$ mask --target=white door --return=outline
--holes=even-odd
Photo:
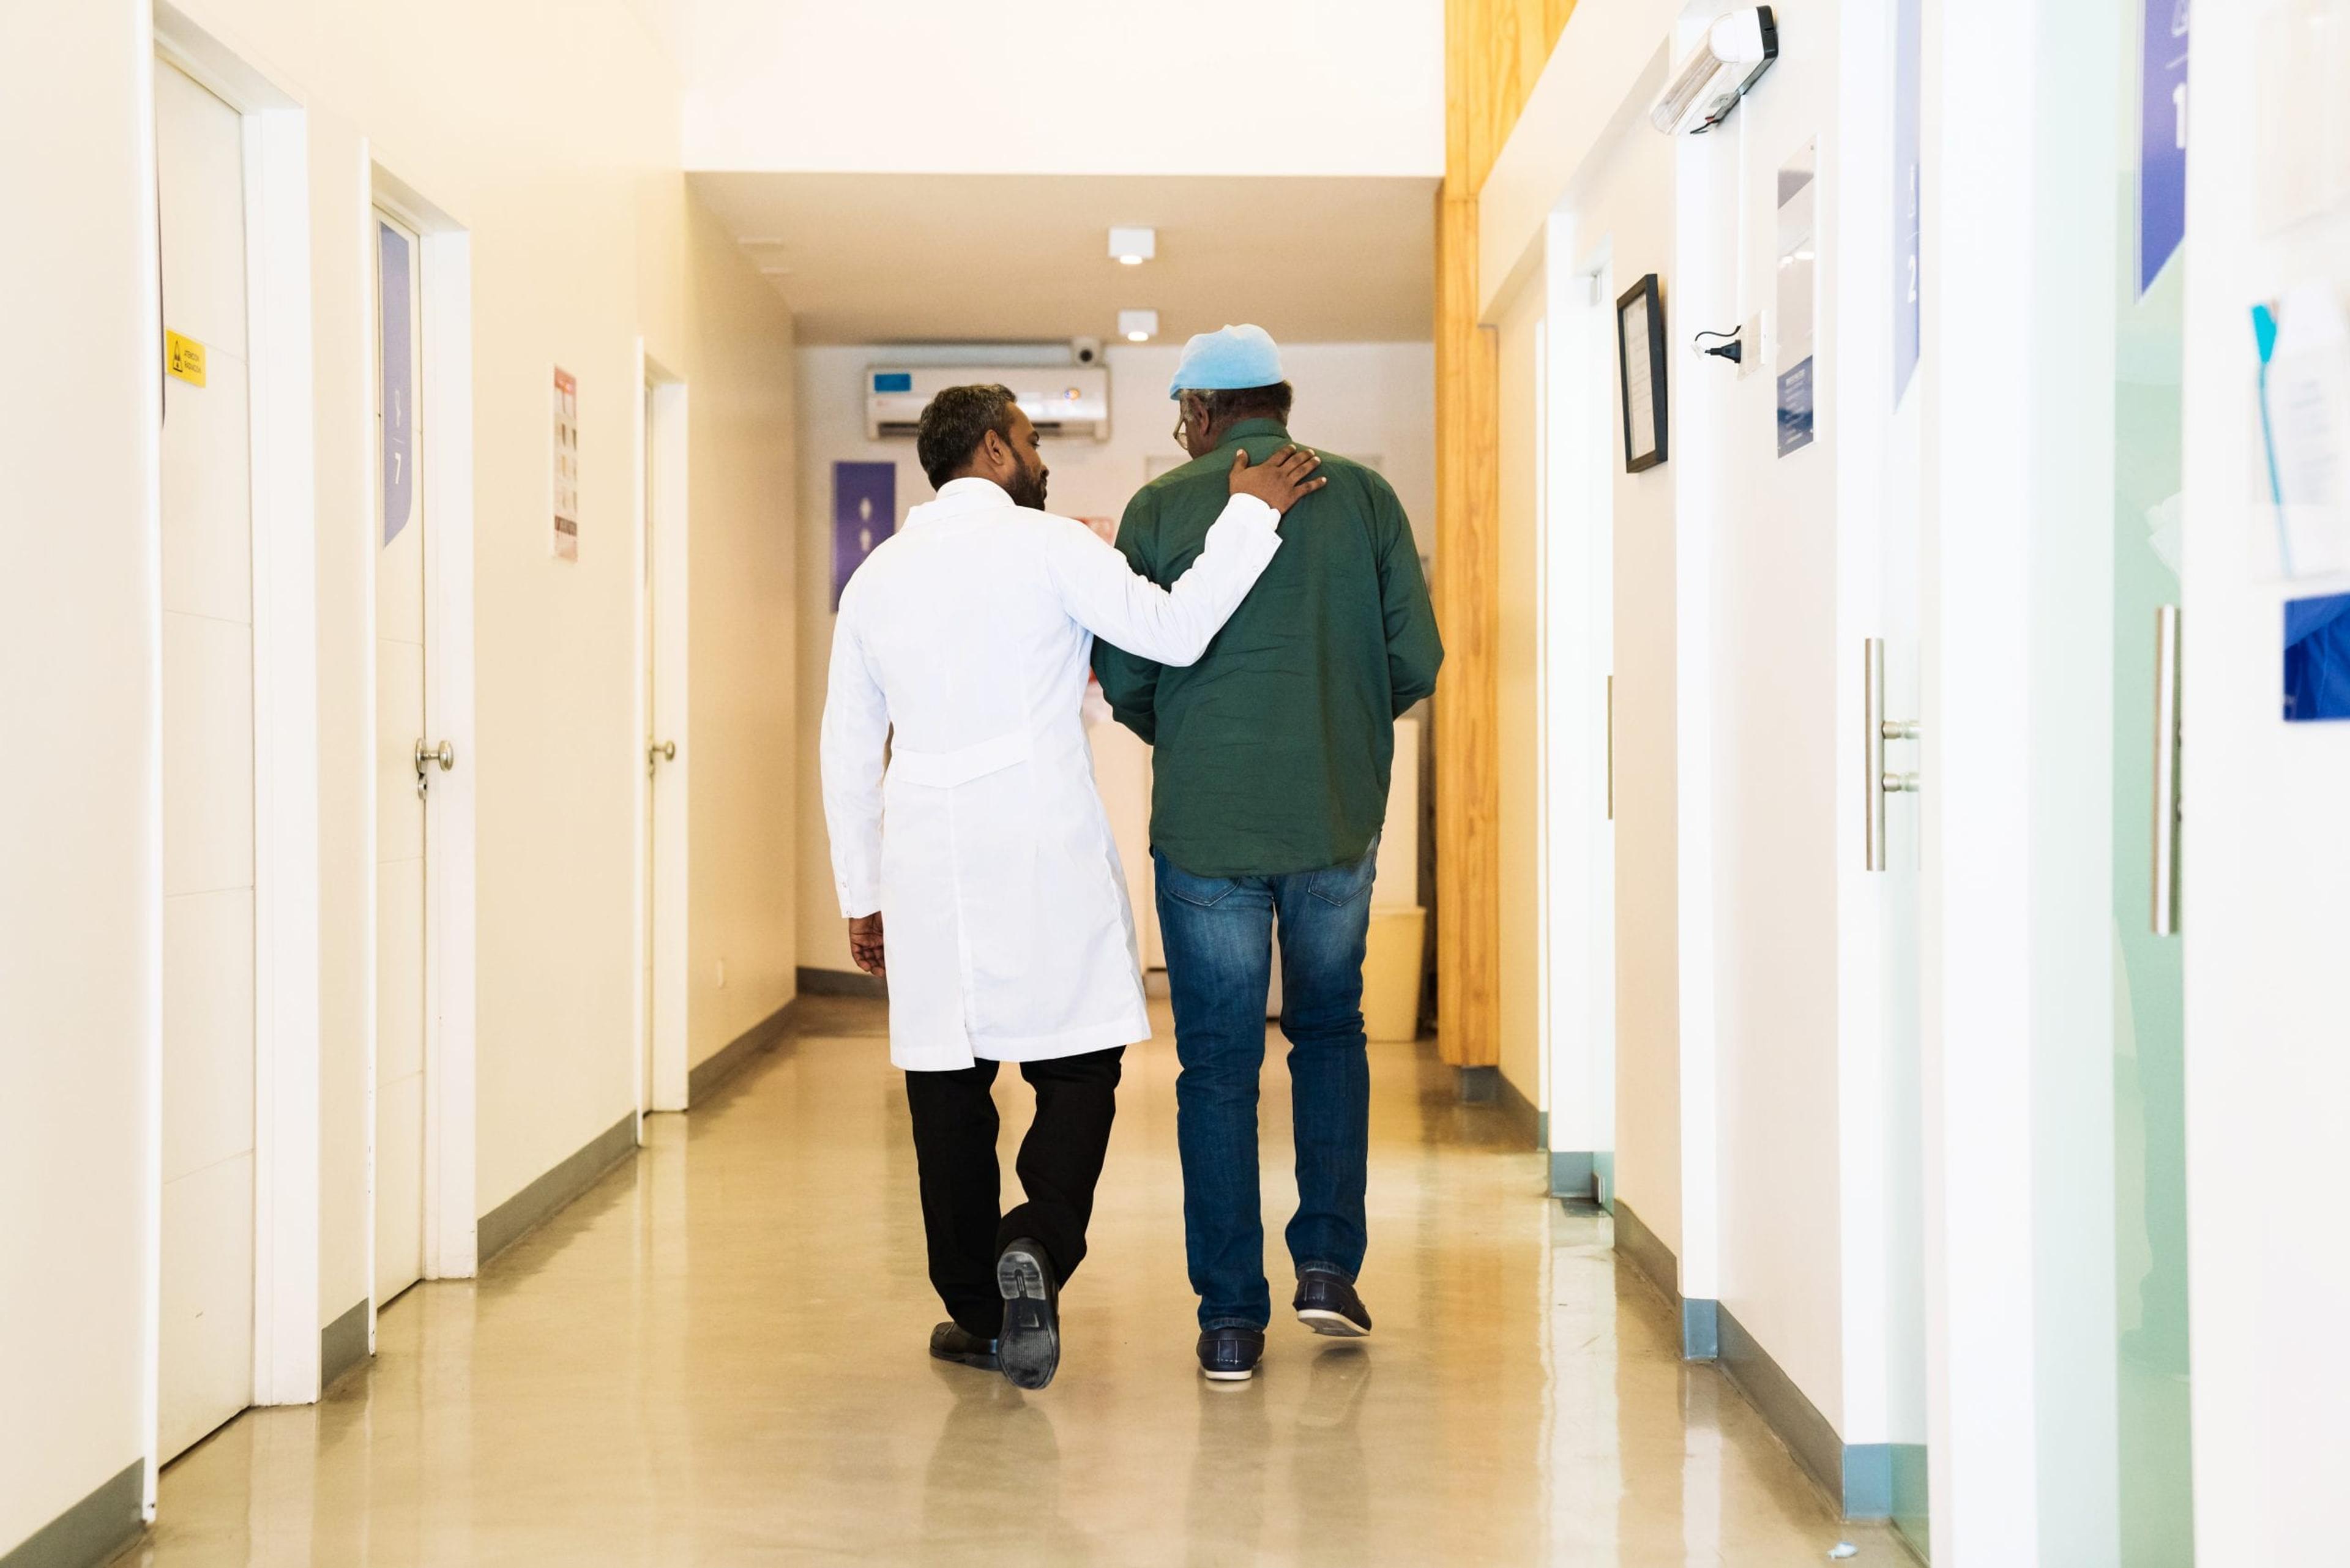
[[[418,474],[423,442],[418,391],[421,385],[421,254],[415,232],[380,212],[376,228],[378,352],[377,705],[377,1029],[374,1159],[375,1302],[384,1304],[422,1276],[426,979],[426,839],[428,793],[441,768],[426,757],[425,516]]]
[[[666,1108],[658,1067],[657,923],[659,912],[659,803],[665,716],[659,682],[658,635],[660,630],[657,564],[658,493],[657,387],[649,381],[642,391],[641,438],[644,455],[643,626],[640,645],[646,663],[642,673],[646,704],[647,786],[645,795],[643,886],[644,889],[643,950],[641,954],[643,1086],[640,1103],[648,1109]],[[669,760],[674,760],[674,742],[669,742]]]
[[[162,652],[164,697],[163,1137],[159,1457],[166,1461],[248,1406],[254,1387],[255,940],[253,597],[242,119],[237,112],[175,68],[158,61],[156,96],[164,324],[176,339],[178,373],[166,377],[162,450]]]

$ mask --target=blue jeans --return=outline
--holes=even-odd
[[[1288,1041],[1298,1209],[1285,1233],[1296,1270],[1329,1270],[1353,1282],[1364,1257],[1369,1084],[1361,1005],[1362,975],[1377,842],[1359,862],[1277,877],[1202,877],[1185,872],[1156,852],[1157,902],[1167,955],[1180,1070],[1177,1088],[1189,1270],[1202,1329],[1267,1326],[1272,1310],[1263,1259],[1256,1117],[1274,934],[1277,914],[1284,1002],[1279,1024]]]

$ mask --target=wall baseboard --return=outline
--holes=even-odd
[[[753,1061],[787,1039],[800,1003],[796,997],[689,1071],[688,1107],[696,1106]]]
[[[478,1220],[478,1262],[483,1268],[517,1241],[561,1210],[607,1172],[637,1151],[636,1113],[632,1112]]]
[[[1922,1490],[1922,1449],[1911,1457],[1903,1444],[1846,1444],[1832,1424],[1736,1318],[1716,1300],[1685,1298],[1679,1290],[1677,1257],[1620,1199],[1614,1205],[1616,1250],[1675,1305],[1680,1322],[1683,1359],[1715,1362],[1848,1520],[1885,1519],[1893,1515],[1898,1466],[1904,1489]]]
[[[339,1379],[369,1358],[369,1302],[363,1298],[321,1331],[321,1393],[331,1388]]]
[[[887,983],[883,979],[854,971],[847,971],[802,966],[796,970],[796,991],[802,996],[840,996],[888,1000]]]
[[[115,1557],[144,1531],[144,1460],[136,1460],[1,1557],[0,1568],[95,1568]]]
[[[1503,1074],[1492,1068],[1497,1085],[1495,1102],[1511,1126],[1517,1130],[1525,1147],[1538,1149],[1544,1147],[1543,1119],[1531,1099]]]
[[[1590,1151],[1551,1150],[1549,1157],[1551,1196],[1586,1201],[1594,1200],[1596,1193],[1596,1156]]]
[[[1787,1447],[1801,1466],[1823,1486],[1846,1519],[1884,1519],[1891,1514],[1893,1486],[1892,1444],[1846,1444],[1829,1421],[1729,1310],[1719,1311],[1719,1365]]]

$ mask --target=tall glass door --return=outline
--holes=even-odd
[[[2158,635],[2158,617],[2179,603],[2184,273],[2190,259],[2182,213],[2188,0],[2107,0],[2126,8],[2125,106],[2116,319],[2114,494],[2113,887],[2116,1339],[2119,1550],[2123,1568],[2179,1568],[2193,1562],[2189,1438],[2181,935],[2158,930],[2157,881],[2170,882],[2156,841],[2177,820],[2168,777],[2171,730],[2162,721],[2178,656]],[[2178,649],[2192,649],[2192,628],[2181,627]]]

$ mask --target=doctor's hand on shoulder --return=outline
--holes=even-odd
[[[851,918],[848,921],[848,931],[852,958],[859,971],[886,979],[885,946],[882,913],[877,911],[868,915]]]
[[[1321,461],[1316,453],[1288,444],[1269,456],[1263,464],[1252,465],[1244,449],[1237,452],[1228,480],[1229,493],[1252,495],[1284,514],[1302,497],[1326,485],[1327,479],[1313,476]]]

